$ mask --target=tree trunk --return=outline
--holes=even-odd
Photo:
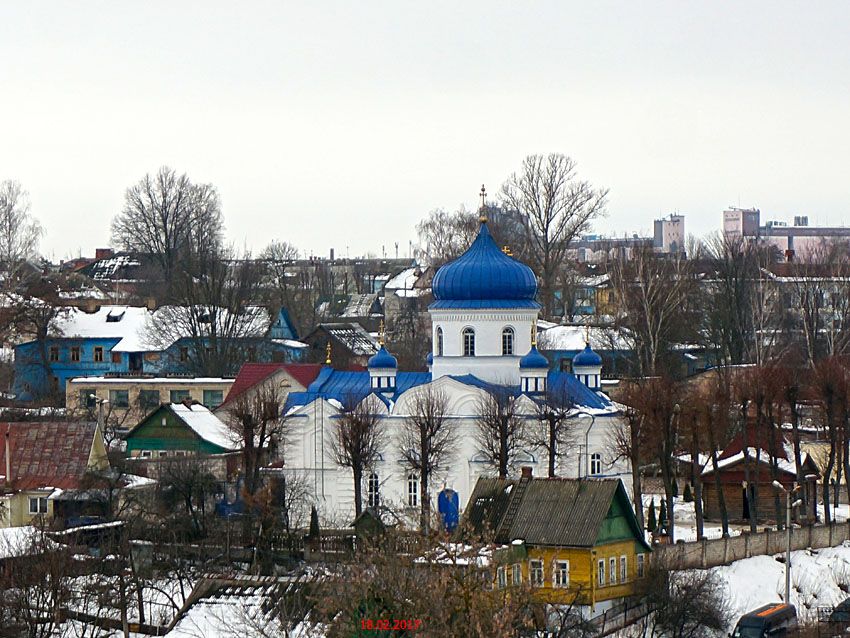
[[[360,466],[353,468],[354,492],[355,517],[359,516],[362,512],[362,480],[363,470]]]
[[[694,419],[694,428],[692,434],[692,449],[691,453],[693,493],[695,512],[697,540],[701,540],[704,535],[704,520],[702,500],[701,469],[699,462],[699,448],[697,434],[696,422]]]
[[[431,514],[429,488],[429,476],[430,472],[426,470],[425,464],[423,461],[423,468],[421,473],[420,486],[421,514],[420,527],[423,534],[428,535],[430,531]]]
[[[508,470],[508,425],[504,419],[502,419],[499,425],[500,429],[499,452],[499,478],[503,479],[507,478]]]
[[[557,436],[557,428],[555,423],[550,420],[548,424],[549,440],[548,476],[549,478],[553,478],[556,476],[555,469],[556,464]]]

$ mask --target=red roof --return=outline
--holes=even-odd
[[[224,401],[221,405],[225,405],[240,396],[249,389],[263,382],[279,371],[283,369],[306,389],[317,377],[322,367],[320,364],[305,363],[301,364],[287,363],[244,363],[240,369]]]
[[[34,489],[48,487],[67,489],[76,489],[86,472],[97,428],[95,423],[79,422],[22,422],[18,423],[0,423],[0,474],[6,475],[6,434],[8,430],[10,445],[10,462],[12,481],[6,485],[17,490]]]
[[[788,460],[788,458],[785,447],[786,443],[783,433],[776,429],[765,431],[765,428],[759,428],[757,435],[753,430],[757,429],[754,424],[750,424],[747,435],[747,447],[761,450],[767,455],[771,448],[770,440],[772,435],[773,439],[774,451],[777,457]],[[743,433],[740,433],[733,437],[717,459],[722,460],[731,457],[743,451],[744,443]]]

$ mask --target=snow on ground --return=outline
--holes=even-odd
[[[685,502],[682,497],[674,497],[675,539],[690,542],[697,540],[695,506],[693,502]],[[719,521],[704,521],[704,535],[706,539],[722,538],[722,527]],[[644,517],[650,504],[654,500],[656,511],[658,517],[661,500],[665,496],[662,494],[643,494]],[[749,529],[749,524],[730,523],[730,536],[740,535],[742,529]],[[650,532],[645,532],[647,542],[651,542],[651,536]]]

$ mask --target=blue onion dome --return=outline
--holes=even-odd
[[[587,343],[585,349],[574,357],[572,361],[572,366],[602,366],[602,358],[592,350],[589,343]]]
[[[433,353],[429,351],[426,358],[426,363],[429,367],[433,364]]]
[[[397,359],[387,351],[383,344],[379,350],[379,351],[368,360],[367,365],[368,368],[389,368],[396,369],[398,365],[397,363]]]
[[[549,369],[549,363],[545,356],[540,353],[534,345],[532,345],[531,350],[524,356],[520,360],[519,365],[520,369]]]
[[[456,260],[445,265],[438,270],[432,281],[432,290],[436,301],[435,306],[440,307],[446,302],[457,301],[461,302],[510,301],[521,302],[510,305],[536,307],[534,300],[537,289],[537,282],[533,271],[526,265],[514,259],[500,250],[490,234],[486,220],[482,220],[477,237],[467,251]]]

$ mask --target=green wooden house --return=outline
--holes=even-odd
[[[206,407],[198,403],[165,403],[145,418],[125,436],[127,456],[135,459],[222,455],[234,453],[241,448],[238,438],[232,430]]]

